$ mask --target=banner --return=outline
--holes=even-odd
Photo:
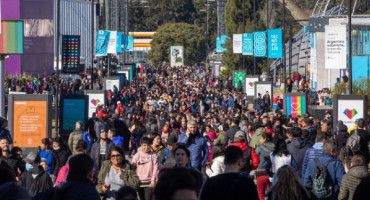
[[[96,109],[99,104],[105,105],[105,95],[104,91],[100,92],[100,93],[92,91],[86,90],[86,96],[87,94],[89,98],[88,101],[88,118],[92,117],[92,115],[95,111],[96,113]]]
[[[62,99],[62,123],[61,127],[63,131],[71,131],[75,130],[75,125],[77,121],[82,121],[84,127],[84,124],[85,126],[87,121],[85,121],[86,117],[86,113],[85,106],[86,108],[86,103],[85,99],[82,99],[70,98],[67,97]]]
[[[346,50],[347,46],[346,41],[346,26],[325,26],[325,68],[328,69],[346,69],[346,65],[347,63],[346,58],[347,54]]]
[[[71,73],[75,73],[79,72],[80,66],[80,36],[78,35],[63,35],[62,38],[62,71],[64,72]]]
[[[2,31],[0,34],[0,54],[23,54],[23,50],[24,50],[23,46],[24,34],[24,25],[23,20],[2,20],[4,21],[0,21],[0,26],[2,26]]]
[[[122,49],[122,36],[121,38],[122,33],[121,32],[117,32],[117,38],[116,51],[117,53],[121,53]]]
[[[121,44],[122,42],[121,48],[122,46],[122,51],[133,51],[133,36],[122,35],[121,40],[122,38]]]
[[[244,33],[243,36],[243,55],[253,55],[253,34],[251,33]]]
[[[292,117],[303,116],[305,113],[306,115],[306,103],[307,103],[305,94],[301,95],[303,96],[296,95],[292,96],[284,94],[284,107],[286,111],[286,115],[288,116],[291,115]]]
[[[245,81],[246,71],[234,71],[233,73],[233,77],[234,87],[237,88],[239,83],[240,81],[243,87],[245,86],[245,82],[243,81]]]
[[[254,98],[255,94],[255,85],[257,81],[258,83],[259,79],[257,75],[257,77],[250,77],[246,76],[245,79],[245,92],[247,95],[248,96],[253,96]]]
[[[171,58],[170,60],[171,66],[180,66],[184,65],[184,51],[183,46],[171,46],[170,53]]]
[[[254,32],[254,57],[266,57],[266,32],[262,31],[257,31],[259,32]]]
[[[95,56],[107,56],[107,52],[109,39],[110,37],[110,33],[109,31],[99,30],[97,35],[96,48]]]
[[[226,48],[221,45],[224,45],[226,43],[226,39],[229,37],[226,35],[221,35],[221,36],[216,38],[216,51],[219,52],[223,52],[227,50]]]
[[[364,112],[364,102],[363,100],[349,99],[338,99],[338,103],[336,103],[334,107],[337,108],[338,118],[337,116],[338,121],[342,121],[344,125],[345,125],[349,128],[347,129],[352,129],[355,125],[355,121],[358,119],[366,117],[365,116],[366,112]]]
[[[116,52],[117,46],[117,31],[109,31],[111,32],[110,35],[109,41],[108,44],[108,48],[107,53],[112,54],[118,53]]]
[[[242,53],[243,47],[243,43],[242,34],[233,34],[233,53],[235,54]]]
[[[268,58],[282,58],[283,54],[282,34],[282,29],[269,29],[268,32]]]
[[[214,67],[214,75],[215,77],[219,77],[220,73],[220,64],[215,64]]]

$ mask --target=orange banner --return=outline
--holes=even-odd
[[[38,147],[40,144],[42,139],[47,137],[47,105],[47,101],[14,101],[14,129],[13,127],[14,146],[23,147]]]

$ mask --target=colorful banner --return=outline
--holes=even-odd
[[[171,66],[180,66],[184,65],[184,50],[183,46],[171,46],[170,53],[170,60]]]
[[[262,31],[256,31],[258,32],[254,32],[254,57],[266,57],[266,32]]]
[[[344,125],[345,125],[349,128],[347,129],[352,129],[355,125],[355,121],[358,119],[366,117],[365,116],[366,112],[364,112],[364,102],[363,100],[349,99],[338,99],[338,103],[333,107],[337,108],[338,117],[338,121],[342,121]]]
[[[253,34],[251,33],[244,33],[243,36],[243,55],[253,55]]]
[[[62,68],[63,72],[72,73],[74,73],[79,72],[80,66],[80,36],[78,35],[63,35],[62,38]]]
[[[97,112],[96,111],[97,106],[100,104],[105,105],[105,96],[104,92],[99,93],[95,93],[93,92],[89,93],[89,90],[86,90],[88,97],[89,95],[88,106],[88,117],[91,118],[93,113]]]
[[[303,116],[305,113],[306,115],[306,96],[286,96],[285,103],[286,114],[287,116],[291,115],[292,117]]]
[[[282,34],[282,29],[269,29],[268,32],[268,58],[274,58],[272,59],[278,58],[282,58],[283,54]]]
[[[0,21],[1,30],[0,37],[0,54],[22,54],[23,52],[23,38],[24,32],[23,25],[23,21],[15,20],[7,20],[3,21]]]
[[[121,32],[117,32],[117,36],[116,51],[117,53],[121,53],[122,49],[122,36],[121,38],[122,33]]]
[[[96,47],[96,51],[95,56],[107,56],[108,44],[110,36],[110,32],[109,31],[99,30],[97,36]]]
[[[107,53],[110,54],[114,54],[116,53],[117,45],[117,31],[110,31],[110,36],[108,44],[108,48]]]
[[[246,72],[244,71],[234,71],[234,75],[233,77],[234,83],[234,87],[237,88],[238,88],[238,85],[240,81],[241,83],[244,88],[245,82],[244,82],[245,80]]]
[[[325,26],[325,68],[328,69],[346,69],[347,62],[346,57],[347,59],[347,54],[346,49],[347,51],[346,32],[346,26],[342,25],[344,26]]]
[[[233,53],[236,54],[242,53],[243,49],[243,39],[242,34],[233,34]]]
[[[245,92],[247,95],[248,96],[253,96],[254,98],[255,94],[255,85],[257,81],[258,83],[259,79],[258,77],[245,77]]]
[[[222,46],[225,44],[228,37],[227,35],[221,35],[220,37],[216,38],[216,51],[219,52],[223,52],[227,50],[225,47]]]

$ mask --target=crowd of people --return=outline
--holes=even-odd
[[[84,125],[81,121],[76,122],[75,130],[70,134],[67,142],[58,137],[41,139],[38,152],[31,152],[24,156],[21,148],[12,145],[12,139],[6,129],[6,123],[0,122],[0,199],[53,199],[166,200],[269,199],[273,200],[356,199],[369,199],[370,176],[368,166],[370,159],[368,144],[370,140],[369,123],[363,119],[356,120],[356,127],[347,127],[341,122],[334,128],[332,114],[328,111],[323,119],[317,119],[307,114],[295,117],[284,115],[279,97],[270,98],[269,93],[259,94],[259,98],[251,99],[228,83],[224,84],[222,80],[213,78],[208,68],[196,67],[146,67],[129,85],[109,92],[106,105],[99,105],[94,113]]]

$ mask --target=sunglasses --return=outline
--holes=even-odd
[[[111,158],[121,158],[121,155],[119,154],[115,155],[111,155]]]

